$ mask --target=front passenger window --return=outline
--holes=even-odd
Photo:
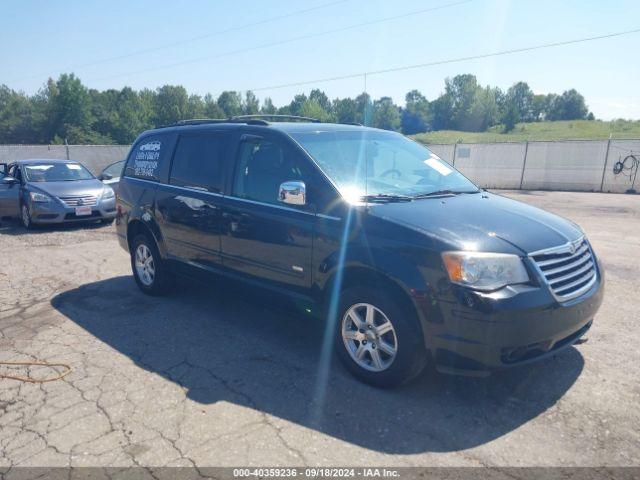
[[[241,146],[235,173],[233,192],[235,196],[267,203],[278,204],[279,187],[284,182],[294,180],[304,180],[300,162],[278,144],[264,139],[243,142]]]

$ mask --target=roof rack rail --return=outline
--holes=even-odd
[[[202,119],[191,119],[179,120],[174,123],[173,126],[186,125],[194,125],[214,123],[224,123],[229,121],[225,119],[212,119],[204,118]]]
[[[266,119],[272,119],[276,121],[288,121],[286,120],[305,122],[318,123],[322,122],[318,119],[302,116],[269,114],[244,115],[234,116],[224,119],[211,119],[207,118],[197,119],[190,119],[180,120],[168,126],[177,126],[200,125],[212,124],[231,123],[243,123],[257,125],[268,125],[269,123]]]
[[[277,121],[284,121],[289,120],[305,122],[318,123],[322,123],[319,119],[308,117],[292,115],[265,114],[264,114],[258,114],[254,115],[242,115],[231,117],[230,120],[241,121],[247,121],[260,120],[273,119]]]
[[[357,122],[341,122],[339,123],[345,125],[360,126],[365,126],[361,123]]]
[[[177,126],[200,125],[212,124],[229,123],[244,123],[253,124],[268,125],[268,122],[258,119],[243,119],[234,117],[230,117],[226,119],[190,119],[180,120],[169,126]]]

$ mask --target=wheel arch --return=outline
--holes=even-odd
[[[162,255],[161,245],[156,236],[150,227],[146,223],[139,219],[133,219],[128,223],[127,232],[127,244],[131,253],[133,251],[132,247],[133,241],[137,235],[143,234],[149,236],[155,243]]]
[[[336,287],[336,282],[340,281],[339,292],[355,286],[371,288],[375,291],[381,291],[392,297],[406,313],[414,316],[419,333],[426,339],[426,320],[422,311],[419,307],[419,299],[411,293],[416,293],[415,288],[390,274],[367,265],[347,265],[342,268],[342,278],[337,277],[339,270],[335,270],[325,284],[322,293],[322,302],[326,318],[332,302],[332,296]]]

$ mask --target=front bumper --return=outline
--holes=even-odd
[[[91,207],[91,215],[76,215],[74,207],[68,207],[56,201],[55,202],[41,203],[31,202],[30,209],[31,221],[35,224],[57,224],[71,222],[93,221],[104,219],[113,219],[116,215],[115,198],[111,199],[103,200]]]
[[[490,294],[483,294],[454,286],[450,298],[441,302],[442,323],[432,326],[427,340],[438,370],[447,373],[483,376],[493,370],[520,365],[543,359],[574,343],[587,332],[602,302],[604,291],[604,278],[602,269],[598,268],[597,280],[591,288],[579,297],[563,303],[557,301],[546,286],[515,286]]]

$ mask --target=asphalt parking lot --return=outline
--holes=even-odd
[[[65,379],[40,385],[0,379],[0,466],[233,466],[320,465],[343,466],[604,466],[640,465],[640,294],[640,196],[554,192],[504,192],[510,196],[568,217],[582,225],[606,268],[607,288],[604,303],[584,344],[570,348],[545,361],[478,379],[444,376],[427,369],[415,382],[394,391],[377,390],[356,382],[334,361],[326,386],[319,382],[323,326],[286,305],[247,291],[235,294],[223,285],[184,284],[169,298],[149,298],[140,293],[131,277],[128,255],[118,246],[113,226],[70,226],[26,231],[13,221],[0,225],[0,361],[42,360],[67,363],[74,369]],[[34,367],[30,374],[42,376],[52,373]]]

